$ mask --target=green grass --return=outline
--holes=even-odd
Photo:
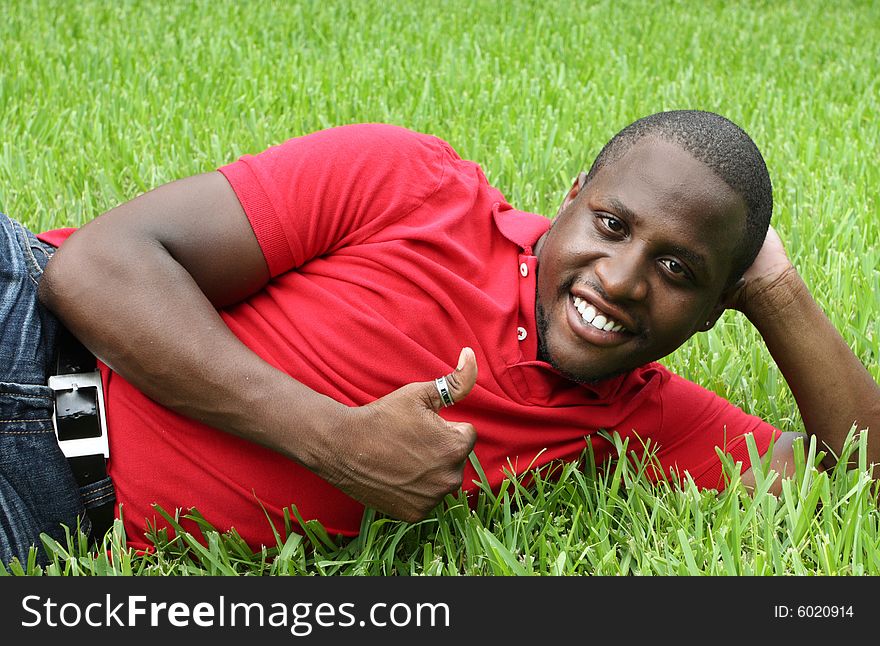
[[[877,506],[878,482],[857,469],[838,468],[821,474],[811,467],[818,458],[814,441],[793,479],[784,482],[781,497],[766,493],[776,474],[759,468],[755,494],[746,493],[737,476],[739,467],[727,461],[730,485],[722,494],[699,490],[689,479],[684,485],[650,484],[644,476],[645,461],[618,459],[611,468],[599,469],[587,450],[581,463],[560,465],[551,472],[541,473],[528,488],[512,477],[497,493],[485,486],[473,509],[461,496],[449,496],[426,521],[410,524],[365,512],[360,535],[354,539],[332,538],[317,522],[304,523],[305,535],[290,531],[290,525],[276,529],[276,545],[254,554],[234,532],[221,534],[196,512],[187,515],[202,527],[199,538],[185,532],[177,522],[180,516],[160,510],[178,534],[170,540],[165,530],[153,534],[156,553],[137,556],[126,548],[120,520],[107,536],[99,554],[90,552],[82,535],[72,531],[64,545],[47,538],[43,546],[52,557],[48,567],[12,562],[11,574],[84,575],[536,575],[871,575],[880,574],[880,517]],[[855,459],[865,451],[863,434],[862,445],[849,444],[844,454]],[[611,435],[620,455],[628,455],[626,443]]]
[[[518,208],[551,215],[571,181],[613,133],[637,117],[663,109],[696,108],[718,111],[744,126],[764,152],[775,187],[774,223],[814,296],[876,380],[880,378],[878,311],[880,300],[880,233],[876,187],[880,185],[877,62],[880,58],[880,5],[872,2],[463,2],[322,2],[219,2],[164,3],[6,2],[0,27],[0,209],[35,230],[80,225],[115,205],[163,182],[210,169],[298,134],[358,120],[389,122],[436,134],[482,165],[488,177]],[[588,457],[525,489],[513,481],[497,495],[486,492],[472,511],[453,495],[422,523],[406,524],[366,513],[360,538],[339,542],[312,525],[305,537],[277,528],[279,545],[252,556],[237,538],[206,530],[208,548],[186,537],[170,541],[159,534],[157,553],[141,557],[128,552],[120,534],[110,537],[107,551],[92,556],[74,533],[68,545],[51,545],[51,574],[184,574],[223,573],[292,574],[879,574],[877,488],[858,470],[819,474],[805,465],[779,496],[747,496],[736,481],[721,495],[685,487],[647,485],[636,466],[597,472]],[[711,333],[699,335],[664,361],[669,367],[786,430],[803,430],[794,400],[756,333],[742,316],[727,313]],[[11,572],[37,572],[26,564]]]

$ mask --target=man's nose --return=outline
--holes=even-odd
[[[595,265],[595,274],[609,299],[620,301],[630,300],[635,301],[643,300],[647,296],[648,288],[646,277],[647,268],[645,259],[637,252],[621,252],[598,259]]]

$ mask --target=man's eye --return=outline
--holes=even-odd
[[[625,228],[623,222],[613,217],[608,215],[604,215],[600,214],[599,217],[607,229],[615,233],[620,233],[624,232]]]
[[[690,278],[687,270],[682,264],[677,261],[673,259],[662,259],[660,262],[665,266],[670,273],[676,276]]]

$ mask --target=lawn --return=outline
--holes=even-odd
[[[117,204],[167,181],[208,170],[296,135],[350,122],[388,122],[431,133],[449,141],[463,157],[480,162],[488,178],[518,208],[552,216],[569,184],[615,132],[639,116],[665,109],[696,108],[719,112],[745,127],[763,152],[775,187],[774,224],[813,295],[875,378],[880,380],[880,222],[878,201],[880,137],[880,5],[873,2],[524,2],[338,2],[16,2],[5,2],[0,32],[0,210],[35,230],[81,225]],[[54,561],[45,572],[27,563],[10,568],[12,573],[89,574],[674,574],[767,574],[880,575],[880,519],[877,484],[865,476],[864,449],[856,440],[849,448],[859,468],[818,473],[811,466],[822,446],[815,446],[779,498],[766,494],[770,473],[751,497],[736,480],[720,495],[686,486],[649,485],[637,464],[595,465],[589,455],[524,487],[513,479],[501,492],[485,491],[474,510],[453,494],[424,522],[408,524],[366,512],[358,539],[341,541],[309,522],[305,536],[277,527],[278,543],[253,555],[235,535],[220,535],[204,520],[204,538],[156,536],[156,553],[134,555],[119,533],[107,537],[107,549],[93,556],[74,531],[67,545],[47,544]],[[728,311],[711,333],[699,335],[664,361],[667,366],[786,430],[803,430],[793,398],[756,332],[743,317]]]

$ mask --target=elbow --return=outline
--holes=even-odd
[[[88,276],[95,274],[89,264],[95,254],[87,251],[73,239],[75,234],[49,259],[38,285],[37,294],[40,304],[51,312],[63,322],[69,323],[69,318],[75,315],[77,303],[86,301],[83,296],[89,288]]]
[[[57,313],[64,288],[63,285],[63,272],[58,270],[59,252],[57,250],[49,260],[41,277],[38,286],[37,292],[39,303],[54,313]]]

